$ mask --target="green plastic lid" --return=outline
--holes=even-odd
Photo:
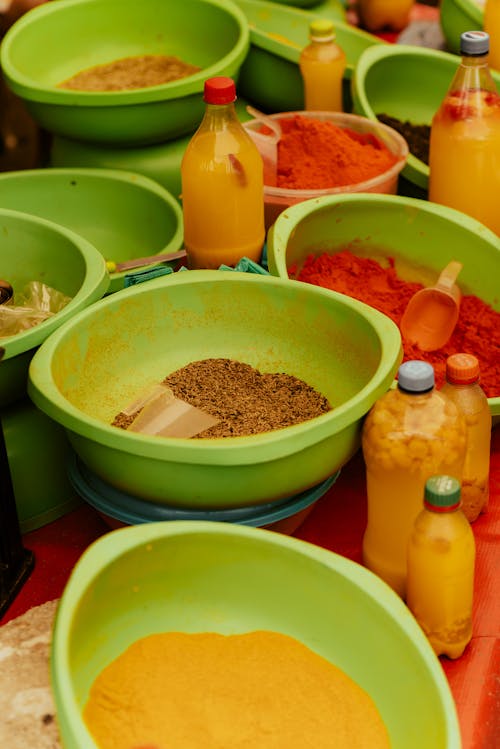
[[[311,39],[323,41],[329,41],[335,37],[334,29],[334,25],[332,21],[327,19],[316,19],[311,22],[309,28],[309,35]]]
[[[460,483],[456,478],[446,475],[437,475],[428,479],[425,486],[424,499],[425,506],[445,512],[455,509],[459,506],[461,487]]]

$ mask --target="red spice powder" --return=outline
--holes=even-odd
[[[317,120],[300,115],[278,120],[283,131],[278,146],[277,187],[291,189],[322,189],[355,184],[378,176],[390,168],[398,159],[384,143],[371,134],[360,134],[348,128],[339,127],[331,122]]]
[[[384,313],[398,325],[409,300],[414,293],[422,288],[422,284],[404,281],[397,276],[393,258],[387,258],[390,267],[385,268],[373,259],[356,256],[346,249],[335,254],[309,255],[299,273],[296,266],[289,267],[290,277],[340,292],[366,303]],[[461,302],[459,320],[451,338],[443,348],[434,352],[423,352],[418,347],[403,338],[404,360],[417,359],[428,361],[434,366],[437,388],[444,383],[446,358],[455,353],[472,353],[480,360],[481,384],[488,398],[500,396],[500,314],[475,295],[464,295]]]

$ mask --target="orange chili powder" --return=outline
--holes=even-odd
[[[150,635],[137,641],[102,671],[92,686],[84,712],[84,719],[98,746],[102,749],[303,749],[310,747],[321,749],[389,749],[388,732],[371,697],[340,669],[292,637],[269,631],[255,631],[239,635],[169,632]]]
[[[299,115],[278,120],[283,131],[278,144],[277,187],[289,189],[323,189],[354,184],[374,178],[388,170],[397,160],[384,143],[371,134],[360,134],[348,128],[342,128],[329,121],[322,121]]]
[[[404,281],[397,276],[393,258],[387,258],[390,267],[385,268],[373,259],[356,256],[347,249],[334,254],[323,253],[317,257],[309,255],[299,273],[296,265],[289,268],[290,277],[337,291],[364,302],[384,313],[398,325],[410,298],[417,291],[423,288],[422,284]],[[481,386],[489,398],[500,396],[500,314],[475,295],[463,295],[458,322],[451,338],[444,347],[434,352],[422,352],[417,345],[403,339],[404,360],[417,359],[428,361],[434,368],[437,387],[441,387],[445,378],[446,360],[452,353],[473,353],[480,362]]]

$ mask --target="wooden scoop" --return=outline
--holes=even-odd
[[[416,343],[422,351],[432,351],[442,348],[448,341],[452,334],[458,320],[461,297],[461,292],[455,282],[463,266],[458,261],[451,261],[442,271],[435,285],[418,291],[409,301],[400,323],[400,330],[404,337],[411,342]]]

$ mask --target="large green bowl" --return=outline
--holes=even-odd
[[[6,350],[0,368],[0,408],[26,395],[28,367],[36,348],[62,324],[78,312],[103,296],[109,286],[109,278],[103,256],[87,240],[68,229],[40,218],[23,213],[0,208],[0,232],[2,237],[1,260],[1,277],[11,283],[15,293],[22,292],[25,285],[33,281],[40,281],[71,297],[71,301],[59,312],[41,323],[16,335],[0,339],[0,345]]]
[[[440,25],[444,36],[446,40],[447,48],[454,53],[459,54],[460,50],[460,37],[463,32],[473,30],[479,30],[483,28],[484,18],[484,14],[483,7],[473,0],[441,0],[440,5]]]
[[[409,45],[385,45],[368,48],[361,56],[351,81],[354,111],[373,120],[377,119],[376,115],[383,113],[416,124],[431,124],[432,118],[445,96],[460,62],[460,58],[452,54],[428,48]],[[429,166],[410,153],[401,175],[423,190],[428,190]],[[500,72],[492,72],[493,77],[500,91]]]
[[[238,633],[265,629],[294,637],[341,669],[371,695],[388,729],[392,749],[460,749],[461,741],[455,706],[443,669],[413,616],[396,594],[382,581],[363,567],[334,553],[275,532],[222,523],[177,521],[142,525],[110,532],[92,545],[79,560],[62,595],[56,617],[51,656],[51,672],[58,722],[64,749],[98,749],[81,717],[91,685],[102,669],[139,638],[165,631]]]
[[[390,195],[344,194],[312,200],[293,206],[280,215],[268,235],[268,259],[270,271],[283,278],[288,278],[288,268],[294,264],[301,266],[309,254],[333,253],[347,247],[356,254],[377,259],[394,258],[396,271],[402,278],[431,285],[449,261],[456,260],[464,264],[458,282],[463,294],[475,294],[500,313],[500,299],[498,283],[500,272],[500,238],[482,224],[455,210],[425,201]],[[493,416],[500,416],[500,397],[488,399]]]
[[[308,42],[308,32],[311,19],[327,17],[334,21],[337,41],[346,53],[347,62],[344,91],[344,108],[348,112],[351,108],[349,81],[358,60],[364,50],[373,45],[385,45],[380,39],[343,21],[344,11],[341,5],[317,10],[313,8],[306,11],[262,0],[235,0],[244,12],[250,26],[250,50],[240,70],[239,92],[257,106],[271,113],[304,109],[303,84],[298,64],[301,50]]]
[[[45,3],[25,14],[6,34],[0,50],[0,62],[8,85],[25,103],[35,120],[49,132],[84,141],[126,145],[141,145],[165,141],[193,131],[200,122],[205,107],[202,97],[204,81],[212,76],[225,75],[236,77],[249,46],[249,31],[244,13],[230,0],[72,0]],[[186,62],[199,66],[201,70],[193,75],[170,83],[140,89],[106,92],[74,91],[58,88],[58,84],[83,69],[125,57],[145,54],[176,55]]]
[[[66,428],[71,442],[84,464],[107,483],[136,497],[176,506],[216,509],[260,504],[295,495],[321,482],[345,464],[359,447],[361,420],[376,399],[387,390],[401,360],[401,339],[396,325],[384,315],[345,296],[304,284],[299,286],[279,278],[246,273],[201,270],[181,272],[141,284],[108,297],[58,330],[38,352],[30,368],[30,395],[39,408]],[[335,409],[307,422],[257,435],[212,440],[161,438],[121,430],[110,425],[114,416],[148,387],[189,362],[212,357],[239,360],[267,372],[283,371],[305,380],[328,398]]]
[[[42,217],[63,225],[84,237],[99,250],[106,259],[118,262],[180,249],[183,241],[182,211],[178,202],[170,193],[154,181],[138,174],[120,170],[65,168],[55,169],[25,170],[0,174],[0,203],[2,207],[21,211]],[[108,293],[123,288],[126,271],[111,273]]]

